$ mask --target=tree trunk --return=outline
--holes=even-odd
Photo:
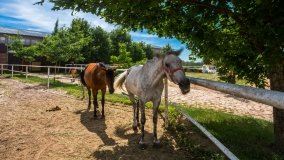
[[[274,130],[275,144],[277,148],[280,152],[284,153],[284,110],[282,109],[273,108],[273,112]],[[269,76],[270,80],[270,86],[271,90],[274,90],[284,92],[284,59],[280,59],[277,63],[272,70],[272,71]]]

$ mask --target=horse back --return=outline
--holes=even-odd
[[[106,72],[96,63],[92,63],[88,64],[85,70],[84,77],[85,82],[87,87],[89,87],[95,89],[101,89],[106,88]]]

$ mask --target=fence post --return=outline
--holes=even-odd
[[[50,78],[49,80],[50,74],[50,67],[48,67],[48,75],[47,80],[48,78],[47,87],[49,90]]]
[[[26,80],[28,77],[28,66],[26,66]]]
[[[164,80],[165,93],[164,91],[165,101],[165,105],[164,112],[165,116],[164,114],[165,120],[165,128],[168,128],[169,124],[168,123],[168,81],[166,77]]]
[[[3,64],[1,64],[1,75],[3,75]]]
[[[12,76],[13,78],[14,67],[12,64]]]

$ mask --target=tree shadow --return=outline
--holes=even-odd
[[[94,113],[93,111],[87,112],[89,111],[83,111],[85,112],[81,112],[80,122],[85,126],[88,130],[89,131],[93,133],[96,133],[100,138],[106,146],[112,146],[116,144],[114,140],[107,135],[105,129],[106,131],[107,125],[106,127],[105,119],[95,118],[93,117]],[[100,117],[100,114],[98,114],[98,117]],[[78,114],[77,112],[74,114]]]

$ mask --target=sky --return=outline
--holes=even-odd
[[[32,5],[39,0],[0,0],[0,27],[19,29],[23,29],[39,31],[44,32],[52,32],[55,23],[58,18],[59,22],[59,26],[70,26],[72,19],[77,18],[83,18],[89,22],[93,26],[100,26],[105,30],[109,32],[117,27],[106,22],[102,19],[94,15],[88,13],[78,12],[72,15],[70,10],[51,11],[52,4],[48,2],[44,3],[43,6],[39,5]],[[185,61],[189,61],[188,58],[190,51],[186,49],[186,46],[176,39],[162,38],[157,37],[159,36],[149,34],[145,32],[130,32],[133,41],[138,42],[142,41],[150,45],[162,47],[168,44],[170,44],[173,49],[178,49],[182,47],[185,48],[179,58]]]

